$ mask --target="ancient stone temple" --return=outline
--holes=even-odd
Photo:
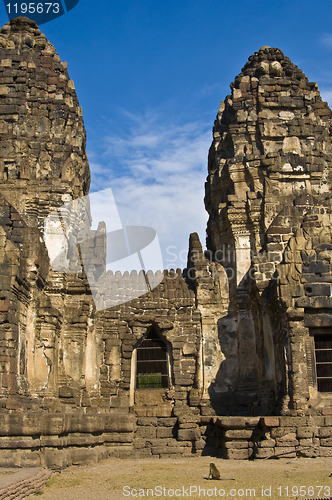
[[[252,56],[230,87],[232,92],[220,106],[213,130],[213,140],[209,155],[205,202],[209,217],[205,252],[196,234],[190,236],[187,269],[174,271],[111,273],[106,270],[106,229],[102,222],[92,231],[88,199],[90,176],[85,147],[85,134],[82,113],[67,67],[33,21],[18,17],[0,29],[0,223],[0,465],[44,465],[55,468],[112,456],[164,456],[205,454],[244,459],[277,456],[332,456],[332,277],[331,206],[330,195],[332,170],[331,111],[321,99],[318,88],[279,49],[263,47]],[[80,217],[70,210],[70,206],[80,207]],[[106,283],[100,295],[95,284]]]
[[[297,410],[324,405],[324,395],[332,392],[332,347],[330,306],[331,302],[331,201],[330,196],[332,165],[331,112],[326,103],[322,102],[317,85],[309,82],[303,73],[278,49],[263,47],[252,56],[231,86],[232,92],[221,104],[214,128],[214,137],[209,156],[209,169],[205,201],[209,215],[207,244],[209,253],[227,269],[230,278],[229,313],[220,319],[219,330],[221,349],[226,357],[211,388],[211,392],[239,391],[247,397],[238,399],[239,411],[246,403],[279,413],[290,407]],[[238,403],[230,398],[230,406]]]

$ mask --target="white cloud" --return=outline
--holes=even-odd
[[[131,125],[125,135],[107,136],[104,141],[104,153],[96,163],[96,152],[89,155],[93,160],[90,164],[92,175],[92,191],[111,187],[114,195],[123,225],[143,225],[153,227],[157,232],[162,250],[165,268],[185,267],[188,248],[188,241],[190,232],[198,232],[203,246],[205,246],[205,231],[207,216],[204,206],[204,184],[207,173],[207,157],[211,139],[211,126],[196,121],[180,125],[168,122],[161,116],[153,116],[139,117],[126,113],[130,120]]]
[[[330,48],[332,48],[332,35],[330,34],[325,34],[322,38],[321,40],[324,45]]]
[[[329,105],[330,108],[332,108],[332,89],[327,89],[325,90],[321,90],[321,96],[323,101],[327,101]]]

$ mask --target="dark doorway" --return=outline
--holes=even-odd
[[[168,359],[167,346],[164,341],[153,328],[138,346],[137,351],[136,389],[153,388],[166,388],[169,386],[168,373]]]

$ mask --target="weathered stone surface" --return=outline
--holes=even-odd
[[[175,429],[172,427],[158,427],[157,430],[157,435],[156,433],[157,438],[169,438],[176,437],[177,435],[177,429]]]
[[[252,431],[250,430],[227,430],[225,433],[225,438],[230,440],[237,439],[248,439],[252,437]]]
[[[79,217],[63,207],[68,201],[80,206],[80,198],[89,193],[90,175],[85,146],[85,131],[75,86],[53,46],[28,18],[17,18],[0,30],[0,366],[0,443],[2,464],[29,465],[41,464],[58,469],[72,463],[88,463],[107,456],[172,456],[176,454],[225,454],[229,458],[268,457],[270,453],[307,456],[330,453],[332,428],[331,385],[318,366],[322,342],[331,343],[332,307],[332,204],[331,200],[332,168],[331,110],[322,102],[318,88],[278,49],[264,46],[252,56],[231,85],[231,94],[222,102],[215,122],[208,163],[205,203],[209,215],[206,252],[196,233],[190,235],[187,269],[161,272],[106,273],[106,226],[101,220],[97,230],[90,230],[91,217],[88,206]],[[166,381],[162,387],[143,387],[137,361],[139,348],[155,335],[166,354]],[[85,272],[88,265],[109,291],[104,295],[104,309],[97,311],[92,294],[93,287]],[[52,269],[61,249],[65,272]],[[117,299],[127,297],[119,307]],[[55,210],[54,220],[46,217]]]
[[[152,426],[156,427],[158,424],[157,418],[146,418],[142,417],[144,418],[138,418],[137,421],[137,425],[142,426]]]
[[[259,417],[223,417],[216,420],[216,425],[222,428],[227,429],[253,429],[257,427],[259,423],[260,419]]]
[[[247,449],[228,449],[227,451],[226,458],[236,460],[245,460],[249,458],[249,450]]]
[[[275,454],[275,449],[273,448],[266,447],[261,447],[256,450],[255,451],[255,458],[264,458],[273,457]]]
[[[331,214],[330,199],[324,195],[330,190],[330,180],[322,181],[323,170],[331,171],[331,139],[328,131],[331,123],[331,112],[326,104],[321,101],[317,85],[309,82],[305,76],[278,48],[263,47],[251,57],[231,86],[232,93],[221,103],[213,131],[213,143],[210,147],[205,202],[209,214],[207,247],[210,259],[220,263],[226,268],[229,279],[230,312],[220,320],[219,336],[226,361],[222,363],[214,383],[219,394],[236,391],[229,400],[229,411],[256,411],[262,414],[274,404],[269,398],[269,381],[277,380],[279,401],[273,411],[279,411],[290,402],[290,407],[296,411],[304,408],[308,399],[309,387],[315,385],[312,362],[309,358],[308,335],[307,327],[330,327],[331,319],[326,310],[330,289],[331,273],[330,260],[319,258],[319,244],[331,245]],[[281,333],[282,318],[301,323],[304,329],[297,345],[290,344],[292,362],[297,369],[283,368],[281,345],[291,337],[291,331]],[[249,381],[237,389],[237,380]],[[242,393],[247,395],[247,406],[241,401]],[[290,381],[283,380],[282,373],[289,373]],[[292,387],[290,395],[286,394],[285,386]],[[265,353],[264,363],[261,357],[261,348]],[[236,362],[231,362],[236,348]],[[309,314],[309,308],[314,309],[316,314]],[[281,285],[279,290],[274,286],[278,281]],[[278,309],[278,301],[284,305]],[[225,379],[230,387],[225,387]],[[323,143],[327,149],[322,151]]]
[[[296,456],[296,448],[291,446],[287,447],[285,447],[279,446],[275,448],[275,456],[278,456],[278,458],[295,458]]]
[[[225,448],[226,450],[233,449],[247,449],[248,447],[248,441],[242,440],[238,440],[234,441],[226,441],[225,444]]]
[[[298,439],[312,438],[314,436],[318,435],[318,429],[314,427],[298,427],[296,430],[296,435]]]
[[[277,427],[280,425],[280,421],[278,417],[265,417],[261,419],[261,424],[262,426],[271,427]]]
[[[139,438],[156,438],[157,436],[156,428],[149,426],[150,427],[145,427],[139,426],[136,432],[136,436]]]
[[[178,431],[178,435],[177,439],[180,441],[193,441],[200,440],[201,438],[201,434],[198,428],[194,429],[179,429]]]

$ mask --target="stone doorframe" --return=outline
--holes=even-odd
[[[130,385],[129,406],[133,407],[135,403],[136,378],[137,370],[137,349],[139,346],[153,329],[162,340],[165,344],[167,348],[166,354],[167,366],[167,371],[169,388],[171,388],[173,384],[172,383],[172,346],[171,344],[160,331],[158,325],[153,323],[147,328],[146,332],[139,340],[136,344],[133,350],[131,360],[131,370]]]

